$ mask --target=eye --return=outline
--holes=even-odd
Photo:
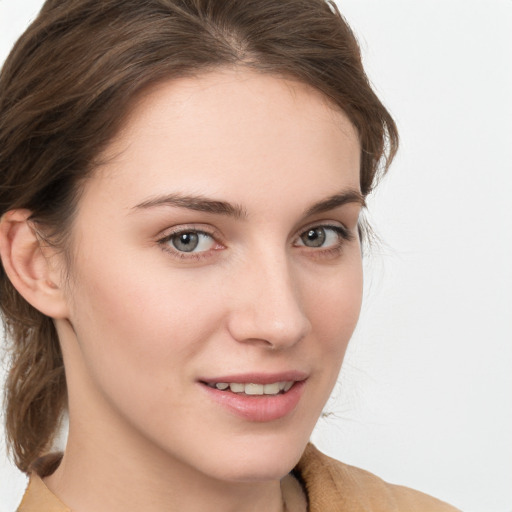
[[[348,240],[350,236],[346,229],[340,226],[317,226],[309,229],[301,234],[300,235],[296,245],[312,248],[331,248],[340,246],[343,240]]]
[[[188,230],[190,231],[183,231],[171,234],[161,242],[169,245],[175,250],[184,253],[195,253],[208,251],[215,247],[216,242],[212,236],[205,232]]]

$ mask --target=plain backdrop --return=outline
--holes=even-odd
[[[359,327],[351,343],[340,381],[327,408],[329,416],[321,420],[312,438],[320,448],[338,459],[368,469],[389,481],[410,486],[442,498],[469,512],[512,512],[512,0],[339,0],[338,5],[360,39],[368,75],[398,123],[402,140],[401,151],[391,171],[369,203],[370,217],[383,242],[366,259],[366,295]],[[0,0],[0,63],[40,6],[40,0]],[[0,450],[0,512],[14,511],[23,491],[26,479],[7,461],[3,444]]]

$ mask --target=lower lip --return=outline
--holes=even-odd
[[[211,399],[239,417],[254,422],[268,422],[280,419],[288,415],[296,408],[304,390],[306,381],[301,381],[295,383],[290,390],[284,393],[276,395],[252,395],[238,394],[228,391],[222,391],[204,384],[200,384]]]

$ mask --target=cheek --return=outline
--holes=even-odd
[[[311,291],[308,302],[311,322],[317,335],[322,341],[322,347],[328,357],[333,357],[338,361],[343,358],[346,347],[358,321],[361,307],[363,286],[362,267],[360,258],[354,257],[344,265],[342,271],[333,273],[332,277],[310,283],[308,287]]]
[[[344,264],[340,269],[334,269],[329,279],[318,279],[308,282],[305,288],[309,293],[304,292],[304,298],[312,328],[312,335],[307,343],[303,354],[307,361],[313,361],[314,372],[311,377],[311,385],[308,391],[308,406],[301,416],[313,429],[337,381],[348,344],[358,321],[361,306],[362,294],[362,267],[360,258],[354,258],[349,264]]]
[[[177,385],[187,368],[186,362],[194,357],[219,324],[218,320],[220,313],[217,302],[208,300],[203,288],[208,286],[208,282],[193,280],[185,275],[162,271],[161,267],[152,266],[150,262],[137,262],[136,254],[126,259],[110,257],[98,262],[90,255],[86,264],[81,265],[73,292],[74,302],[71,318],[77,337],[82,356],[89,372],[102,387],[116,393],[122,393],[123,386],[136,386],[142,397],[149,390],[164,389],[173,383]]]

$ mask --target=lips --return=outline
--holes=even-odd
[[[220,405],[224,409],[246,420],[257,422],[266,422],[282,418],[290,414],[295,409],[299,402],[306,384],[307,377],[305,373],[295,371],[276,374],[249,374],[217,377],[200,380],[201,387],[213,402]]]

